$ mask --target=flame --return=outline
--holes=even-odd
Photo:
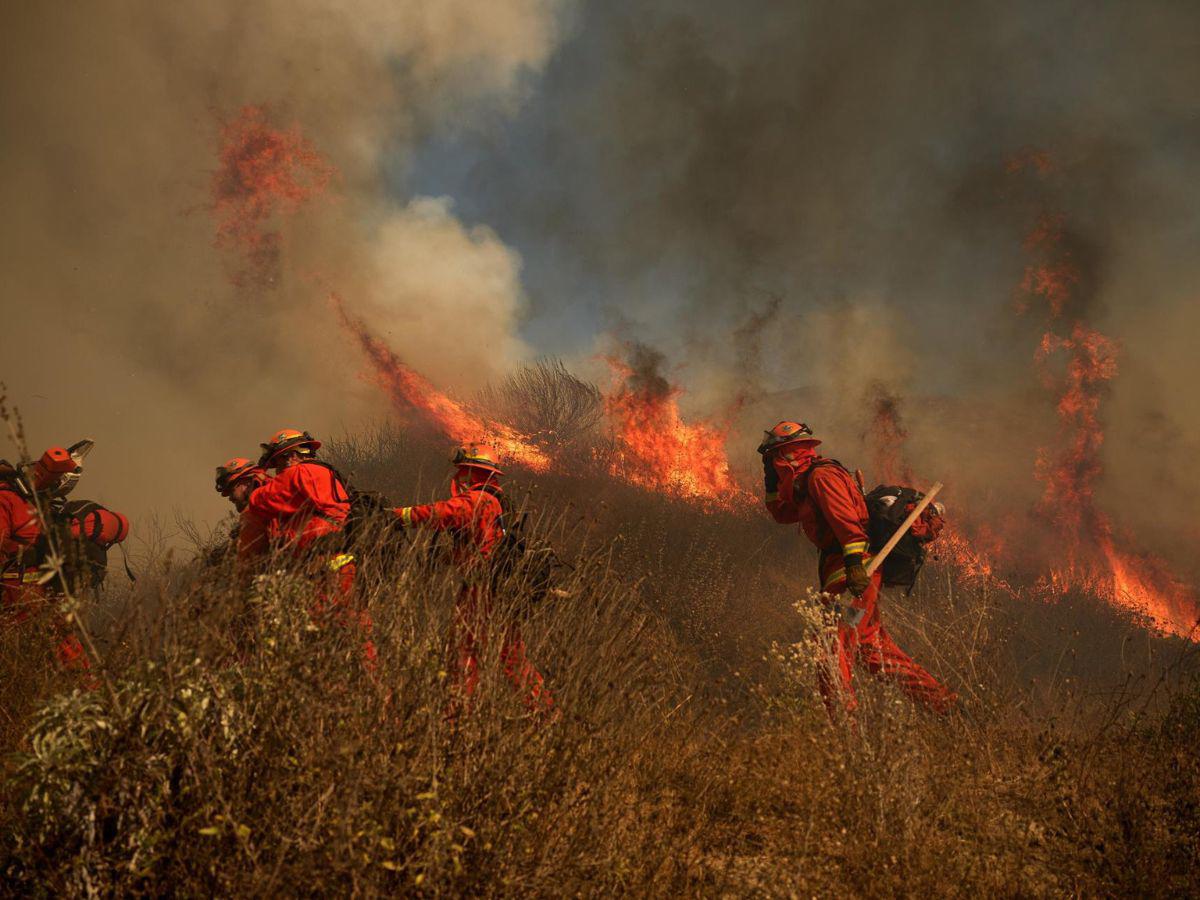
[[[1196,640],[1200,619],[1196,594],[1186,585],[1168,575],[1158,560],[1119,553],[1110,539],[1100,543],[1111,570],[1111,583],[1107,586],[1106,599],[1115,604],[1148,614],[1157,627],[1167,632]]]
[[[947,524],[936,544],[930,547],[936,557],[946,559],[957,571],[957,578],[964,583],[983,585],[999,590],[1013,597],[1018,596],[1018,590],[1007,580],[999,574],[1005,543],[995,531],[985,526],[978,528],[971,538],[952,522]]]
[[[1043,486],[1036,513],[1054,527],[1056,563],[1037,577],[1034,594],[1052,600],[1070,591],[1086,592],[1114,606],[1130,610],[1163,632],[1200,641],[1200,599],[1194,590],[1171,576],[1163,560],[1121,548],[1117,528],[1095,505],[1094,490],[1103,472],[1101,453],[1105,437],[1101,415],[1109,384],[1117,375],[1120,345],[1087,323],[1072,306],[1084,278],[1070,253],[1062,247],[1066,218],[1060,214],[1042,214],[1022,244],[1035,258],[1023,274],[1017,306],[1022,314],[1037,308],[1044,310],[1047,326],[1032,359],[1043,384],[1054,396],[1060,436],[1054,445],[1039,448],[1033,473]],[[1010,538],[1022,528],[1020,522],[996,522],[994,527],[974,523],[970,538],[960,527],[948,526],[932,551],[955,567],[961,581],[984,583],[1016,597],[1022,592],[998,573],[1019,571],[1020,563],[1009,550],[1019,544]],[[899,419],[897,399],[877,384],[873,398],[874,416],[864,436],[872,449],[877,470],[885,480],[912,481],[904,454],[907,433]],[[1031,169],[1042,176],[1054,168],[1047,156],[1028,153],[1008,164],[1010,173]]]
[[[232,249],[242,256],[243,268],[234,275],[234,283],[266,285],[276,281],[279,267],[280,233],[268,225],[278,215],[293,214],[310,199],[322,193],[336,171],[301,133],[297,125],[282,131],[270,125],[268,112],[263,106],[244,106],[236,118],[222,125],[218,169],[213,173],[211,210],[216,219],[216,245]]]
[[[394,408],[403,413],[415,412],[454,443],[467,444],[481,441],[493,444],[504,459],[536,471],[546,471],[550,466],[550,458],[524,435],[501,423],[485,421],[456,400],[437,390],[429,380],[406,364],[382,341],[373,335],[362,320],[351,317],[346,311],[341,299],[333,294],[332,300],[342,325],[357,341],[371,366],[375,383],[387,394]]]
[[[1041,582],[1052,596],[1073,589],[1089,591],[1109,603],[1145,616],[1162,631],[1195,639],[1200,603],[1194,592],[1168,575],[1164,561],[1118,549],[1112,522],[1094,505],[1094,488],[1103,473],[1101,453],[1105,437],[1100,413],[1111,380],[1118,375],[1119,344],[1072,313],[1072,299],[1083,279],[1070,254],[1061,247],[1065,218],[1059,214],[1040,216],[1023,245],[1039,258],[1026,270],[1021,286],[1026,296],[1025,311],[1039,299],[1047,309],[1048,327],[1034,354],[1034,362],[1044,385],[1057,395],[1056,410],[1060,425],[1057,446],[1039,448],[1034,474],[1044,485],[1037,512],[1054,525],[1060,561]]]
[[[622,449],[611,465],[611,474],[642,487],[683,499],[708,502],[728,509],[755,503],[755,497],[734,482],[724,447],[729,428],[704,421],[689,423],[683,421],[677,403],[683,391],[656,376],[649,379],[621,360],[606,358],[616,377],[616,385],[604,398],[605,409]]]
[[[1062,446],[1056,451],[1040,448],[1034,472],[1044,486],[1041,510],[1046,517],[1064,527],[1076,542],[1082,540],[1095,515],[1093,500],[1094,484],[1103,472],[1099,454],[1105,437],[1098,415],[1107,384],[1117,373],[1118,348],[1115,342],[1080,322],[1076,322],[1068,339],[1049,332],[1044,336],[1034,357],[1046,385],[1061,392],[1056,406],[1063,437]],[[1068,354],[1065,374],[1056,379],[1049,369],[1052,359],[1059,353]]]

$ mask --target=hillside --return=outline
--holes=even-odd
[[[0,734],[6,758],[1,871],[14,892],[86,893],[596,895],[1182,894],[1197,890],[1200,698],[1193,644],[1155,636],[1123,613],[1081,594],[1049,605],[960,578],[953,566],[934,560],[911,596],[887,596],[883,613],[901,645],[962,694],[961,710],[944,720],[922,712],[890,688],[858,675],[863,705],[855,726],[829,722],[813,687],[813,639],[821,620],[806,597],[816,560],[807,545],[760,514],[708,508],[617,482],[583,462],[571,473],[511,473],[509,490],[572,567],[558,570],[558,595],[528,609],[523,586],[509,584],[497,602],[502,618],[518,622],[556,700],[555,714],[531,713],[491,665],[472,709],[451,715],[444,648],[459,578],[420,537],[390,542],[363,559],[361,577],[381,658],[375,672],[365,671],[351,630],[312,627],[306,609],[309,585],[281,572],[239,591],[226,564],[203,569],[185,553],[140,559],[140,581],[85,605],[107,680],[102,690],[83,693],[50,665],[32,631],[5,631],[0,656],[5,689]],[[409,502],[440,494],[446,471],[442,444],[411,430],[385,429],[332,447],[332,456],[359,484]]]

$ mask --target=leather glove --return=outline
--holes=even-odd
[[[851,554],[844,557],[847,587],[855,597],[862,597],[869,588],[871,583],[871,578],[867,573],[860,554]]]
[[[763,454],[764,483],[764,491],[767,496],[777,493],[779,482],[779,476],[769,455]]]

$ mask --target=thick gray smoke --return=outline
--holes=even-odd
[[[355,378],[362,365],[353,347],[339,338],[325,295],[333,288],[369,315],[395,348],[437,380],[463,390],[477,387],[527,351],[515,331],[522,304],[519,257],[486,228],[462,226],[448,201],[386,190],[404,180],[410,148],[424,136],[511,113],[556,43],[558,7],[556,0],[438,0],[277,0],[188,4],[128,0],[112,3],[6,4],[0,16],[0,259],[4,274],[4,363],[0,377],[24,413],[33,449],[90,435],[98,442],[82,489],[134,514],[177,507],[208,514],[222,510],[211,488],[212,469],[229,456],[254,454],[257,442],[283,426],[305,427],[326,436],[379,410],[373,390]],[[208,209],[221,125],[247,104],[266,104],[279,127],[297,126],[339,172],[332,188],[281,227],[279,263],[268,288],[230,283],[238,261],[214,247],[214,223]]]
[[[1054,404],[1034,375],[1032,360],[1045,320],[1037,310],[1018,318],[1013,299],[1028,259],[1021,242],[1041,211],[1060,211],[1086,247],[1088,321],[1123,342],[1121,369],[1103,413],[1108,429],[1101,501],[1125,522],[1175,535],[1200,497],[1194,463],[1200,443],[1196,400],[1172,388],[1195,382],[1200,371],[1195,355],[1200,189],[1199,6],[1179,3],[808,3],[616,0],[589,5],[579,35],[550,63],[544,96],[522,114],[522,139],[465,152],[444,182],[473,195],[471,213],[523,247],[548,246],[547,260],[526,254],[536,334],[566,333],[585,354],[589,320],[633,322],[640,337],[667,352],[702,411],[727,402],[744,354],[733,334],[764,295],[783,297],[779,313],[762,335],[763,380],[782,395],[747,412],[745,447],[766,423],[798,415],[822,430],[833,453],[861,457],[869,386],[878,381],[901,398],[916,468],[961,489],[1029,506],[1040,491],[1031,476],[1037,446],[1055,439]],[[1054,169],[1007,173],[1006,159],[1045,150]]]

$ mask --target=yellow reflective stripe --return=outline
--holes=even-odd
[[[3,573],[2,578],[8,580],[19,580],[25,583],[34,583],[40,580],[41,574],[39,570],[27,570],[23,572],[11,572]]]
[[[765,494],[765,502],[769,503],[774,502],[778,500],[778,492],[770,492]]]
[[[349,564],[355,562],[355,557],[351,554],[343,553],[335,556],[329,561],[328,566],[329,570],[335,572]]]
[[[843,550],[843,555],[861,554],[865,554],[869,545],[867,541],[857,541],[844,545]]]
[[[833,571],[826,576],[822,583],[822,589],[827,590],[832,586],[846,579],[846,571],[844,565]],[[865,566],[870,562],[871,556],[863,554],[863,565]]]
[[[822,584],[822,589],[828,589],[837,583],[845,580],[846,576],[846,572],[844,566],[830,573],[825,579]]]
[[[411,516],[412,512],[412,507],[403,507],[399,512],[399,517],[404,527],[408,527],[412,525],[412,520]]]

